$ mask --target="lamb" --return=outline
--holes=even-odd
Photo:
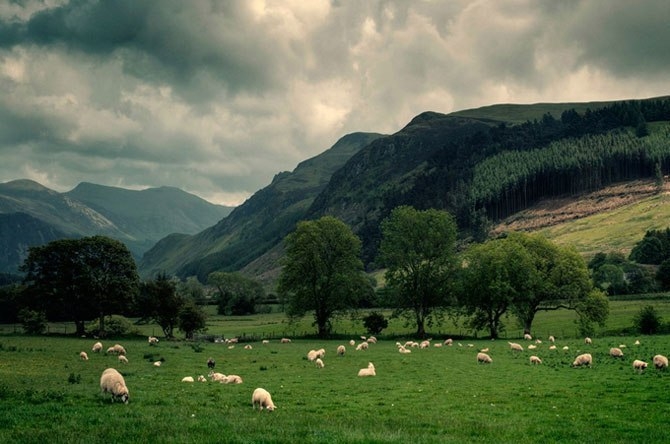
[[[103,346],[101,342],[96,342],[92,347],[92,351],[96,353],[102,352]]]
[[[592,339],[590,337],[586,337],[584,340],[585,344],[591,345],[592,343]]]
[[[349,341],[350,346],[355,346],[356,343],[355,340],[353,340],[353,339]]]
[[[528,333],[525,333],[524,336],[524,340],[532,340],[532,336]]]
[[[367,342],[363,342],[356,346],[356,350],[359,351],[364,350],[368,350],[368,344]]]
[[[155,345],[159,342],[159,340],[158,338],[153,336],[149,336],[148,339],[148,343],[150,346]]]
[[[534,356],[530,356],[530,360],[529,358],[530,364],[534,364],[539,365],[537,364],[542,364],[542,360],[537,356],[533,355]]]
[[[368,366],[367,368],[363,368],[359,370],[358,375],[359,377],[372,376],[376,376],[375,368],[372,362],[369,362]]]
[[[222,382],[221,380],[222,383],[229,384],[242,384],[243,382],[242,378],[240,376],[236,375],[229,375],[225,377],[224,378]]]
[[[339,345],[337,348],[337,355],[340,356],[344,356],[344,355],[346,351],[346,347],[343,345]]]
[[[244,346],[245,351],[246,350],[250,350],[252,349],[252,345],[248,344]]]
[[[662,355],[658,354],[653,357],[653,362],[655,367],[660,370],[669,368],[668,367],[668,358]]]
[[[205,379],[204,375],[199,375],[197,379],[199,383],[200,382],[207,382],[206,377]]]
[[[449,338],[445,340],[444,345],[451,346],[453,345],[453,339]]]
[[[81,351],[79,354],[80,359],[86,361],[89,359],[87,353],[85,351]]]
[[[129,400],[129,391],[122,375],[114,368],[108,368],[102,372],[100,383],[100,387],[103,394],[108,393],[112,395],[112,403],[117,399],[120,399],[127,404]]]
[[[510,346],[511,350],[516,351],[523,351],[523,347],[520,344],[516,343],[508,342],[508,343]]]
[[[160,367],[162,365],[162,361],[158,360],[160,361],[157,361],[153,362],[153,365],[156,367]]]
[[[552,343],[556,342],[555,341],[555,337],[552,335],[550,336],[549,336],[548,340]]]
[[[128,360],[126,356],[124,355],[119,355],[118,357],[118,361],[121,363],[127,364],[128,362]]]
[[[262,388],[256,388],[252,395],[252,406],[255,410],[257,403],[261,412],[264,406],[268,411],[273,411],[276,407],[273,402],[270,393],[266,390]]]
[[[280,343],[291,343],[291,339],[287,338],[281,338]]]
[[[572,365],[574,367],[582,366],[587,365],[591,368],[592,362],[592,355],[588,353],[587,353],[577,356]]]
[[[611,356],[615,358],[620,358],[624,356],[624,355],[621,349],[619,348],[614,347],[609,350],[610,357]]]
[[[325,365],[323,361],[319,358],[318,357],[315,361],[316,367],[319,368],[324,368]]]
[[[183,378],[182,378],[181,382],[189,382],[193,383],[194,382],[194,378],[191,376],[187,376]]]
[[[492,363],[492,359],[488,354],[481,352],[480,351],[477,355],[477,362],[479,363],[490,364]]]
[[[645,362],[637,359],[633,361],[633,368],[636,370],[642,371],[647,368],[648,364]]]
[[[225,380],[226,376],[224,374],[216,372],[210,372],[208,376],[209,376],[212,382],[222,382]]]

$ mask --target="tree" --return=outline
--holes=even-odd
[[[246,277],[240,273],[214,272],[208,276],[208,284],[216,288],[218,292],[217,302],[218,308],[218,314],[225,315],[247,315],[256,313],[256,305],[262,301],[265,297],[265,292],[263,286],[258,282],[252,279]]]
[[[388,320],[386,320],[383,314],[379,312],[372,312],[363,318],[363,323],[366,330],[370,335],[375,335],[380,334],[382,330],[388,327]]]
[[[382,237],[379,252],[379,262],[387,268],[385,275],[387,285],[393,290],[389,293],[394,296],[394,316],[404,316],[408,323],[413,323],[417,329],[416,334],[420,337],[424,337],[426,323],[441,322],[443,309],[452,304],[450,299],[449,278],[453,270],[453,261],[455,257],[456,224],[452,216],[447,212],[431,209],[420,211],[408,206],[401,206],[394,209],[388,218],[381,223]]]
[[[179,312],[178,321],[179,329],[184,333],[187,340],[193,340],[195,332],[206,330],[206,315],[200,307],[196,304],[194,300],[188,300],[183,306]]]
[[[579,331],[582,336],[591,336],[594,332],[593,323],[598,323],[602,328],[605,324],[609,313],[609,301],[605,293],[598,289],[592,289],[586,296],[575,305],[575,310],[579,316],[576,322],[579,328]]]
[[[647,305],[641,309],[634,317],[634,326],[640,333],[650,335],[657,333],[660,329],[662,324],[662,319],[655,309],[652,305]]]
[[[179,315],[186,302],[184,298],[176,290],[177,283],[164,273],[161,273],[153,280],[142,283],[140,293],[137,299],[136,308],[142,320],[155,322],[161,327],[166,338],[174,338],[174,328],[179,324]]]
[[[135,262],[126,246],[120,242],[103,236],[94,236],[75,240],[67,239],[54,241],[44,246],[30,248],[28,256],[21,268],[25,273],[24,283],[26,287],[22,297],[25,306],[46,313],[48,320],[71,320],[75,322],[77,336],[85,333],[85,322],[95,318],[99,318],[100,334],[104,334],[104,320],[106,315],[125,310],[130,304],[137,291],[139,283]]]
[[[666,290],[670,289],[670,259],[665,259],[659,266],[656,272],[655,278],[660,284],[662,290]]]
[[[359,295],[370,291],[369,282],[363,272],[363,265],[360,257],[361,243],[346,224],[331,216],[325,216],[317,220],[299,222],[296,230],[285,238],[286,253],[279,279],[278,290],[282,298],[287,301],[287,314],[292,318],[302,316],[309,311],[314,311],[314,323],[320,337],[325,337],[330,333],[332,326],[331,321],[333,317],[356,306]]]

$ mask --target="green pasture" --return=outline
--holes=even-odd
[[[399,354],[395,341],[416,340],[411,329],[395,319],[368,351],[355,351],[348,342],[364,333],[361,321],[343,317],[335,324],[338,340],[297,339],[293,334],[314,331],[309,317],[290,325],[280,312],[239,318],[210,316],[208,334],[228,337],[245,335],[253,349],[202,340],[191,342],[162,340],[157,346],[149,346],[145,335],[161,333],[155,325],[137,326],[140,336],[103,340],[104,349],[118,342],[127,348],[129,364],[119,364],[116,357],[90,352],[95,339],[59,335],[29,336],[7,333],[0,335],[0,443],[113,443],[274,442],[362,443],[373,442],[417,443],[512,442],[519,443],[608,442],[668,442],[666,426],[670,405],[665,393],[670,382],[670,372],[650,368],[639,374],[631,368],[634,358],[650,362],[654,354],[670,355],[670,335],[640,336],[630,333],[633,317],[643,305],[652,304],[666,323],[670,318],[670,303],[663,298],[639,301],[611,301],[610,321],[594,335],[593,345],[587,346],[575,330],[574,313],[563,310],[538,314],[533,334],[544,341],[536,349],[513,354],[507,342],[532,343],[518,339],[521,333],[510,318],[506,337],[495,341],[457,336],[460,327],[451,323],[430,329],[434,344],[453,334],[455,345],[412,350],[412,354]],[[130,391],[130,404],[113,403],[99,392],[99,376],[106,367],[114,367],[123,373]],[[244,384],[181,383],[183,376],[208,375],[207,358],[215,358],[217,372],[241,375]],[[278,408],[272,413],[251,410],[251,394],[257,386],[269,389]],[[325,368],[319,369],[305,358],[308,350],[326,348]],[[589,351],[594,357],[593,368],[570,368],[575,355]],[[488,347],[492,365],[476,364],[476,351]],[[356,373],[372,361],[378,376],[360,379]],[[623,360],[608,357],[609,347],[625,345]],[[532,353],[542,358],[543,365],[531,366],[528,359]],[[556,335],[558,350],[549,350],[548,335]],[[339,343],[348,346],[343,358],[334,353]],[[282,335],[294,338],[291,344],[278,343]],[[81,350],[89,352],[89,361],[79,360]],[[269,344],[261,344],[261,337],[272,337]],[[163,362],[159,368],[151,364],[158,359]]]

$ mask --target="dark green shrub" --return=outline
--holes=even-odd
[[[18,318],[20,323],[21,323],[24,330],[27,334],[42,334],[46,329],[47,319],[45,313],[24,308],[18,312]]]
[[[363,318],[363,322],[364,326],[369,334],[372,335],[380,334],[382,330],[388,327],[388,322],[385,318],[384,315],[378,312],[371,312],[369,315]]]
[[[661,316],[658,314],[653,306],[649,305],[643,307],[634,318],[634,325],[640,333],[650,335],[659,332],[661,325]]]

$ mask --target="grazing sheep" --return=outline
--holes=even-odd
[[[310,350],[307,355],[307,359],[312,362],[316,360],[319,356],[317,351],[315,350]]]
[[[367,368],[363,368],[359,370],[358,375],[359,377],[372,376],[376,376],[375,368],[372,362],[369,362],[368,366]]]
[[[481,352],[480,351],[477,355],[477,362],[479,363],[490,364],[492,363],[492,359],[488,354]]]
[[[92,351],[97,353],[101,352],[103,348],[103,344],[100,342],[96,342],[92,347]]]
[[[531,355],[529,359],[530,363],[530,364],[534,364],[539,365],[537,364],[542,364],[542,360],[537,356],[533,355],[532,357]]]
[[[619,348],[613,347],[615,348],[610,348],[609,352],[610,356],[614,357],[615,358],[620,358],[624,356],[623,351]]]
[[[573,367],[577,367],[587,365],[591,368],[592,362],[592,355],[588,353],[587,353],[577,356],[572,365]]]
[[[242,384],[243,382],[242,378],[240,376],[236,375],[228,375],[221,381],[220,382],[227,384]]]
[[[128,360],[126,356],[124,355],[119,355],[118,357],[118,361],[121,363],[127,364],[128,362]]]
[[[210,372],[208,376],[209,376],[212,382],[222,382],[226,379],[226,375],[216,372]]]
[[[183,378],[182,378],[181,382],[188,382],[192,383],[194,382],[194,378],[191,376],[187,376]]]
[[[273,402],[270,393],[266,390],[262,388],[256,388],[252,395],[252,406],[255,410],[257,403],[261,412],[264,406],[268,411],[273,411],[276,407]]]
[[[592,339],[590,337],[586,337],[584,340],[585,344],[591,345],[592,343]]]
[[[373,336],[371,336],[365,341],[369,343],[376,344],[377,342],[377,338]]]
[[[549,336],[548,340],[552,343],[556,342],[555,341],[555,337],[552,335],[550,336]]]
[[[620,343],[619,348],[624,349],[622,348],[626,348],[626,345],[625,344],[621,344]]]
[[[524,350],[522,346],[520,344],[511,342],[507,342],[510,346],[511,350],[516,351],[522,351]]]
[[[207,382],[207,379],[203,376],[205,375],[199,375],[197,379],[199,383],[200,382]]]
[[[215,366],[215,361],[214,359],[210,357],[207,361],[207,365],[210,370],[214,368]]]
[[[434,347],[439,348],[443,346],[443,344],[441,343],[436,343],[435,342]]]
[[[359,351],[364,350],[368,350],[368,344],[367,342],[363,342],[356,346],[356,350]]]
[[[316,367],[319,368],[324,368],[325,365],[323,361],[319,358],[318,357],[315,361]]]
[[[640,345],[640,341],[638,340],[636,340],[634,344],[635,345]]]
[[[233,338],[225,339],[225,343],[230,344],[237,344],[239,342],[239,338],[235,337]]]
[[[81,351],[79,354],[80,359],[86,361],[89,359],[87,353],[85,351]]]
[[[430,345],[430,341],[426,340],[425,340],[421,342],[419,347],[422,349],[428,348]]]
[[[453,345],[453,339],[449,338],[444,341],[444,345],[451,346]]]
[[[525,333],[524,336],[524,340],[532,340],[532,336],[528,333]]]
[[[344,355],[346,352],[346,347],[343,345],[339,345],[337,348],[337,355],[340,356],[344,356]]]
[[[108,393],[112,395],[112,402],[119,398],[125,403],[128,403],[129,399],[129,392],[122,375],[114,368],[108,368],[102,372],[100,383],[100,387],[103,394]]]
[[[248,344],[244,346],[244,349],[247,350],[252,350],[252,345]]]
[[[291,339],[287,338],[281,338],[280,343],[291,343]]]
[[[659,370],[663,369],[663,370],[668,368],[668,358],[662,355],[658,354],[653,357],[653,361],[655,368],[659,369]]]
[[[162,361],[156,361],[152,363],[154,364],[153,365],[156,367],[160,367],[162,365]]]
[[[398,348],[399,352],[403,354],[407,354],[411,353],[411,350],[406,348],[403,346],[402,346]]]
[[[489,352],[489,348],[487,347],[488,348],[484,348],[479,351],[483,353],[487,353]]]
[[[106,352],[107,354],[126,355],[126,351],[124,347],[119,344],[115,344],[114,346],[108,348]]]
[[[646,362],[639,360],[634,360],[632,366],[633,364],[633,368],[636,370],[642,371],[647,368],[648,364]]]
[[[569,350],[569,348],[567,345],[563,347],[562,350],[567,351]]]
[[[555,350],[557,349],[556,345],[551,345],[549,348],[549,350]]]
[[[537,348],[537,346],[533,344],[529,344],[527,348],[530,350],[533,350]]]
[[[229,344],[228,349],[234,349],[235,347],[235,345],[230,345]]]
[[[349,341],[350,346],[355,346],[356,343],[355,340],[353,340],[353,339]]]
[[[270,342],[269,340],[265,339],[263,341],[262,339],[262,344],[269,344]]]
[[[159,341],[158,337],[150,336],[148,338],[148,344],[151,346],[156,345]]]

